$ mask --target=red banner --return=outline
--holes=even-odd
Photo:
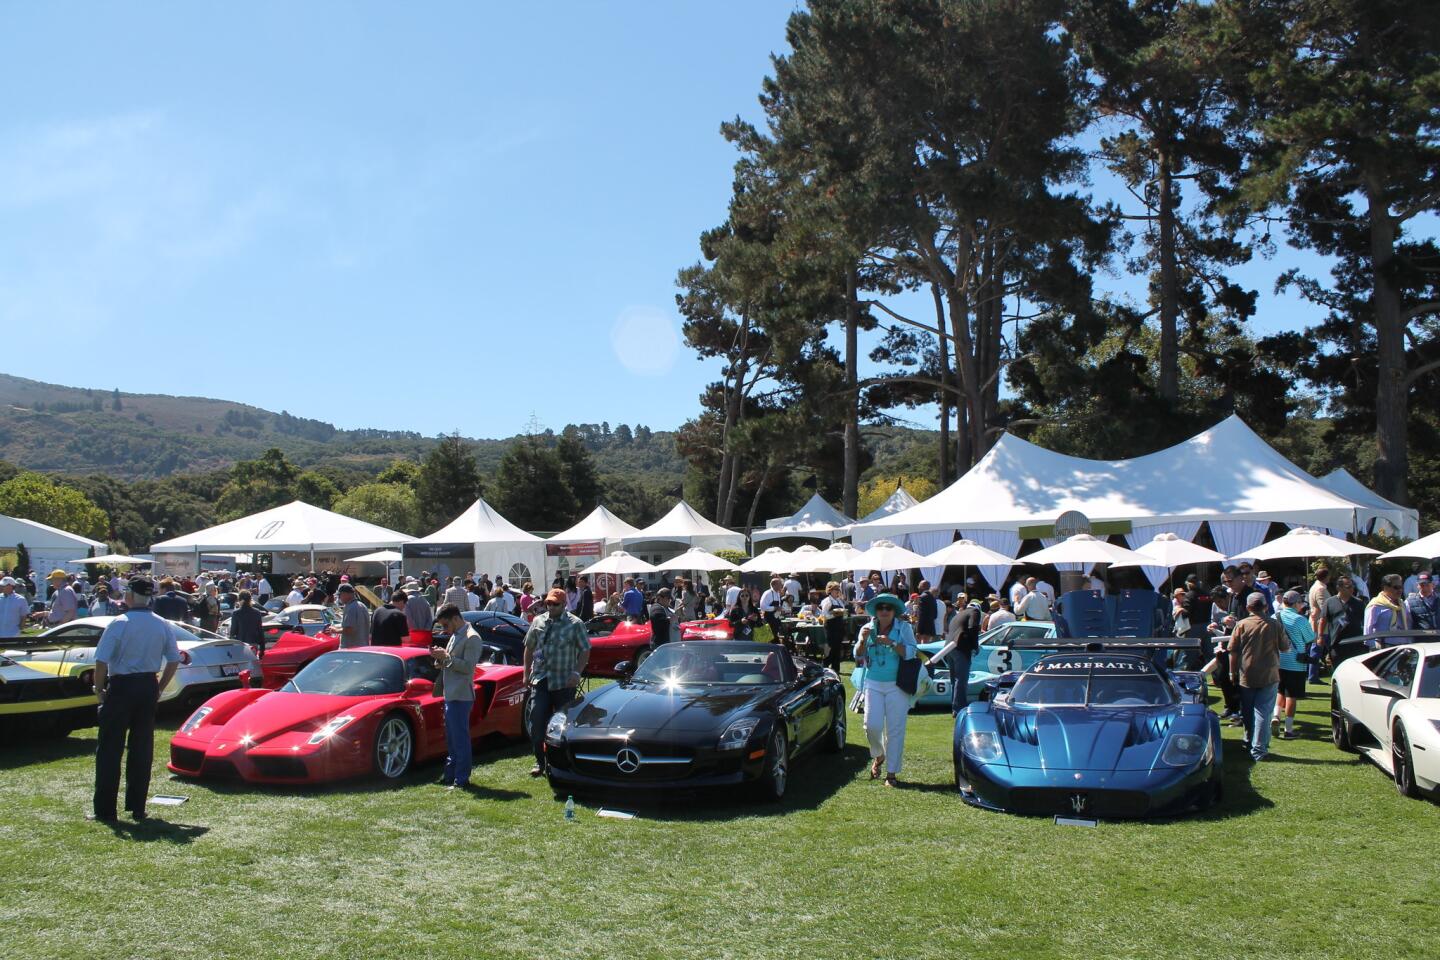
[[[602,545],[601,541],[590,541],[565,544],[546,544],[546,555],[553,557],[597,557],[601,555]]]

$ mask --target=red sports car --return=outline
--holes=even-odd
[[[618,616],[605,615],[591,619],[586,624],[591,643],[590,657],[586,671],[586,676],[617,679],[622,676],[616,669],[617,664],[628,661],[632,667],[638,667],[653,649],[652,631],[648,622],[636,623],[629,622]],[[732,640],[732,629],[728,619],[681,622],[679,626],[679,640]]]
[[[374,774],[391,780],[404,776],[413,763],[445,755],[443,700],[433,689],[438,670],[427,649],[407,647],[359,647],[322,654],[277,691],[247,688],[218,694],[191,715],[172,738],[169,771],[187,777],[236,777],[257,783],[313,783]],[[521,666],[483,662],[475,671],[476,702],[469,721],[472,740],[494,733],[515,739],[522,734],[522,710],[526,694]]]
[[[282,633],[272,644],[268,644],[261,659],[263,676],[262,683],[267,689],[280,689],[307,665],[323,654],[337,650],[340,642],[340,636],[328,627],[313,636],[298,631]]]

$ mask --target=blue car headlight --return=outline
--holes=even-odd
[[[743,749],[757,726],[760,718],[751,716],[739,719],[731,723],[722,733],[718,742],[717,749],[722,751]]]
[[[979,762],[990,762],[1001,759],[1004,753],[1002,741],[998,732],[990,731],[971,731],[964,736],[962,746],[966,755]]]
[[[1162,761],[1170,766],[1185,767],[1193,765],[1207,755],[1209,747],[1209,737],[1197,734],[1173,734],[1169,737],[1161,756]]]

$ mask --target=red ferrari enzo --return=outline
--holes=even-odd
[[[628,661],[632,668],[638,667],[653,649],[651,628],[648,622],[632,623],[612,614],[591,618],[586,624],[591,644],[590,656],[585,673],[591,677],[619,679],[623,676],[615,669],[619,663]],[[679,640],[732,640],[732,629],[728,619],[684,621],[679,626]]]
[[[427,649],[412,647],[361,647],[324,653],[277,690],[247,688],[218,694],[193,713],[172,738],[169,771],[188,777],[235,777],[257,783],[317,783],[373,774],[391,780],[404,776],[414,763],[446,754],[442,699],[433,689],[438,670]],[[525,698],[522,667],[482,662],[475,671],[475,704],[469,721],[472,740],[494,734],[516,739],[522,735],[522,709]]]

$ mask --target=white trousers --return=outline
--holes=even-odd
[[[884,756],[887,775],[897,775],[901,769],[908,713],[910,708],[910,697],[893,682],[867,680],[865,684],[864,723],[872,758]]]

